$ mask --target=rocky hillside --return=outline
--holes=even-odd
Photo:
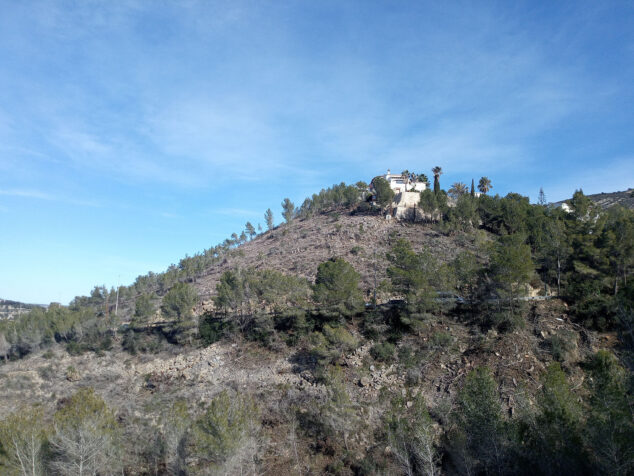
[[[347,211],[340,210],[327,214],[322,214],[280,225],[257,236],[225,254],[222,260],[208,267],[196,277],[193,283],[201,297],[201,302],[197,309],[197,313],[212,309],[216,286],[222,274],[227,270],[252,268],[256,270],[271,269],[291,275],[305,277],[313,283],[319,264],[333,257],[340,257],[349,262],[361,276],[361,285],[369,301],[373,288],[387,278],[386,271],[387,265],[386,254],[397,239],[404,238],[411,242],[415,250],[427,249],[444,262],[453,258],[463,250],[473,250],[478,245],[491,239],[491,235],[482,230],[474,234],[458,232],[449,237],[439,232],[429,225],[396,220],[374,215],[351,214]],[[120,302],[119,312],[123,321],[130,317],[134,308],[134,299],[125,299]]]
[[[591,421],[581,412],[612,412],[624,421],[623,448],[630,449],[634,427],[622,414],[630,415],[626,382],[631,372],[617,362],[634,362],[623,333],[615,327],[593,325],[592,319],[579,320],[574,301],[548,296],[541,300],[511,296],[520,281],[523,288],[544,289],[531,258],[530,247],[500,228],[474,229],[442,233],[443,224],[401,222],[341,209],[286,223],[214,256],[212,265],[153,296],[155,307],[131,321],[135,301],[123,301],[116,320],[101,302],[93,312],[53,307],[39,319],[4,322],[21,325],[0,340],[0,368],[0,420],[24,413],[24,404],[43,409],[42,422],[49,423],[81,389],[90,388],[116,414],[119,459],[129,475],[170,474],[388,475],[411,474],[525,474],[525,461],[556,461],[564,456],[548,452],[557,445],[545,440],[531,447],[516,430],[526,428],[526,435],[574,434],[575,456],[560,464],[577,464],[576,474],[599,474],[584,449],[597,443]],[[223,272],[234,269],[275,270],[314,282],[319,265],[331,258],[342,258],[356,270],[352,291],[334,279],[358,304],[350,314],[317,298],[277,309],[260,304],[215,310],[212,302]],[[507,300],[482,291],[478,297],[448,303],[436,296],[446,290],[439,266],[425,268],[424,249],[444,263],[471,249],[476,256],[464,262],[465,254],[450,267],[465,286],[484,286],[499,273],[509,274]],[[377,306],[365,306],[357,291],[369,302],[375,286],[388,279],[388,252],[396,253],[408,244],[403,274],[421,294],[384,292]],[[197,431],[210,422],[231,425],[232,412],[246,412],[237,418],[249,420],[249,437],[227,430],[227,455],[204,462],[210,447],[210,437]],[[592,379],[599,368],[613,369],[615,410],[600,407]],[[174,289],[194,287],[199,296],[171,316],[165,303]],[[575,424],[569,428],[547,418],[553,394]],[[425,471],[408,466],[422,449],[424,432],[431,452]],[[505,455],[496,461],[486,451],[495,443]],[[228,395],[226,413],[218,415],[221,395]],[[58,319],[52,331],[41,323],[50,317]],[[467,438],[483,438],[481,447],[465,443]],[[500,215],[514,226],[516,214]],[[135,297],[141,304],[148,297],[141,291]],[[486,420],[476,420],[484,404]],[[522,276],[513,274],[520,267],[528,268]],[[567,278],[574,277],[575,267],[569,267]],[[536,474],[558,474],[543,468]],[[176,440],[172,427],[182,428]],[[252,402],[258,411],[244,410]],[[493,420],[496,426],[481,432]],[[66,321],[80,317],[88,322]]]
[[[626,208],[634,209],[634,188],[630,188],[624,191],[587,195],[592,201],[604,210],[616,205],[620,205]],[[556,206],[560,205],[566,201],[566,200],[554,203]]]
[[[396,239],[405,238],[410,241],[415,250],[427,249],[444,261],[451,259],[464,249],[474,249],[476,237],[460,234],[448,237],[425,225],[387,219],[377,216],[351,215],[344,213],[333,213],[328,215],[320,215],[282,225],[258,236],[231,252],[222,263],[212,266],[194,283],[206,302],[214,295],[216,283],[224,271],[234,268],[273,269],[289,274],[306,277],[313,282],[319,264],[333,257],[342,257],[352,265],[362,278],[362,288],[368,291],[374,288],[375,275],[377,284],[386,278],[387,261],[385,256]],[[488,239],[487,234],[483,232],[476,236],[482,240]]]
[[[5,319],[12,319],[18,316],[27,312],[36,307],[46,307],[43,305],[31,304],[27,304],[15,301],[9,300],[0,299],[0,320]]]
[[[193,406],[202,405],[223,390],[251,396],[258,402],[267,440],[260,450],[264,468],[282,474],[294,474],[298,465],[305,474],[332,474],[326,469],[333,459],[328,450],[314,449],[329,442],[308,439],[298,443],[292,452],[288,444],[289,434],[296,431],[305,437],[311,431],[294,420],[293,411],[308,415],[329,398],[329,383],[317,379],[304,357],[304,348],[269,349],[239,338],[219,342],[204,348],[171,346],[156,353],[132,355],[122,351],[118,337],[111,351],[71,356],[60,346],[33,354],[22,360],[0,366],[0,418],[29,404],[41,404],[51,414],[58,403],[85,386],[93,387],[110,407],[117,409],[118,419],[128,428],[127,443],[133,450],[151,444],[151,432],[146,425],[158,423],[173,402],[183,399]],[[540,376],[553,360],[552,339],[565,340],[566,352],[560,357],[568,368],[570,384],[579,389],[585,379],[580,364],[599,348],[611,345],[610,337],[583,330],[568,320],[565,307],[557,301],[532,304],[526,328],[505,335],[493,331],[477,334],[471,326],[444,316],[430,321],[418,335],[405,336],[399,343],[395,353],[402,356],[415,349],[417,364],[412,365],[403,357],[385,362],[374,359],[370,351],[378,341],[364,339],[354,324],[349,330],[359,344],[338,359],[351,411],[363,420],[363,424],[346,442],[355,459],[385,460],[390,450],[379,437],[383,419],[389,410],[389,398],[402,398],[407,406],[419,395],[440,419],[445,418],[467,374],[476,367],[485,365],[494,371],[504,409],[510,416],[521,410],[527,393],[532,396],[540,387]],[[388,474],[400,474],[396,468]]]

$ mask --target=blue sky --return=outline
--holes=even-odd
[[[127,284],[149,270],[160,271],[182,257],[218,243],[249,221],[263,224],[263,212],[270,206],[280,221],[280,201],[287,196],[300,205],[303,198],[334,183],[368,180],[387,169],[426,172],[436,165],[443,166],[442,185],[488,175],[497,193],[520,192],[534,199],[541,185],[551,201],[567,198],[580,186],[588,193],[621,190],[634,185],[634,5],[630,2],[571,2],[239,1],[0,1],[0,297],[33,302],[68,301],[75,295],[88,293],[94,284]]]

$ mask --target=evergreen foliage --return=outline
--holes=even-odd
[[[591,451],[592,459],[597,473],[617,475],[631,474],[634,469],[634,423],[631,412],[631,397],[628,393],[628,371],[621,366],[615,356],[606,350],[599,350],[588,363],[590,395],[590,411],[587,424],[586,438]]]
[[[442,175],[443,172],[441,167],[440,166],[436,166],[432,168],[432,172],[434,176],[434,186],[433,190],[436,195],[438,195],[441,191],[439,179],[440,175]]]
[[[508,442],[505,437],[506,430],[502,415],[502,410],[497,389],[497,385],[489,369],[482,366],[468,373],[464,384],[459,393],[457,399],[459,411],[456,416],[458,431],[455,442],[459,445],[463,444],[464,463],[466,467],[478,468],[485,473],[493,473],[502,474],[506,465],[507,449]]]
[[[394,199],[395,194],[391,187],[389,183],[385,178],[381,177],[377,177],[373,179],[372,184],[374,191],[376,203],[382,208],[384,208],[391,205]]]
[[[478,184],[478,191],[482,193],[482,194],[486,194],[493,188],[491,184],[491,180],[487,177],[481,177]]]
[[[531,258],[530,248],[525,242],[524,236],[519,234],[502,236],[490,247],[490,261],[488,269],[488,290],[498,298],[492,305],[488,305],[486,310],[483,309],[483,314],[488,317],[490,323],[503,330],[512,329],[523,324],[522,310],[524,306],[521,300],[527,293],[527,286],[534,271],[534,267]]]
[[[176,283],[164,297],[161,306],[161,311],[163,316],[168,319],[177,320],[183,322],[189,320],[193,317],[193,308],[198,302],[199,297],[195,288],[189,284],[183,283]]]
[[[522,434],[529,457],[540,474],[549,474],[556,475],[566,473],[583,474],[587,472],[587,459],[583,445],[581,429],[581,408],[576,397],[571,391],[565,375],[559,363],[555,362],[548,367],[542,378],[542,389],[538,399],[538,407],[537,414],[522,427]]]
[[[262,270],[256,271],[251,269],[241,270],[227,270],[221,277],[216,287],[216,296],[214,300],[216,307],[225,311],[240,315],[251,314],[257,309],[266,309],[278,314],[289,308],[305,306],[308,302],[310,290],[307,280],[293,276],[289,276],[273,270]]]
[[[360,276],[349,263],[340,258],[335,258],[320,264],[317,271],[316,279],[313,291],[313,299],[324,310],[336,311],[343,316],[348,316],[353,315],[362,310],[364,305],[362,292],[359,288]]]
[[[154,315],[155,311],[155,305],[153,301],[153,295],[143,294],[136,299],[135,304],[135,309],[131,323],[133,327],[142,327],[147,325],[149,319]]]
[[[264,219],[265,217],[265,222],[268,230],[270,230],[274,228],[274,222],[273,213],[270,208],[265,212]]]
[[[46,474],[46,445],[51,429],[44,421],[44,415],[42,407],[23,407],[16,412],[7,416],[4,420],[0,421],[0,470],[1,474],[14,475],[42,476]]]
[[[248,221],[245,226],[245,232],[249,237],[251,240],[256,235],[256,231],[254,226]]]
[[[326,189],[322,189],[318,194],[313,194],[311,198],[306,198],[298,212],[298,216],[302,218],[307,218],[314,215],[328,212],[340,208],[350,208],[360,203],[367,198],[368,188],[367,184],[360,182],[354,185],[347,185],[343,182]]]
[[[120,465],[120,429],[114,415],[101,398],[90,388],[83,388],[70,397],[54,415],[54,433],[50,439],[53,455],[51,459],[51,467],[61,474],[112,474]]]
[[[438,288],[442,289],[444,282],[444,273],[437,259],[427,249],[417,253],[412,249],[410,242],[404,239],[398,239],[386,257],[390,265],[387,269],[387,273],[392,285],[393,290],[398,294],[404,297],[406,302],[418,310],[431,311],[435,305]]]
[[[226,391],[222,391],[211,400],[203,413],[195,421],[192,432],[192,438],[194,446],[194,452],[200,460],[200,464],[219,466],[245,447],[246,440],[254,438],[257,430],[257,418],[258,414],[256,405],[249,397],[237,395],[231,395]]]
[[[296,211],[295,206],[288,198],[285,198],[281,205],[282,205],[283,212],[282,215],[284,219],[287,223],[291,222],[295,216]]]

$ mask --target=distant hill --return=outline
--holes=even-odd
[[[46,308],[46,305],[34,304],[28,304],[15,301],[9,300],[0,299],[0,320],[7,319],[12,319],[16,317],[20,314],[24,313],[34,308],[39,307]]]
[[[604,210],[614,206],[619,205],[630,209],[634,209],[634,188],[629,188],[628,190],[608,193],[601,193],[586,196],[590,199]],[[569,200],[565,200],[554,203],[557,206]]]

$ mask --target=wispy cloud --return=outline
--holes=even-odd
[[[29,198],[43,200],[52,200],[50,201],[58,200],[58,198],[48,193],[40,191],[35,190],[19,189],[0,189],[0,195],[3,195],[16,197]]]
[[[40,200],[62,202],[74,205],[90,207],[101,207],[102,205],[100,202],[92,200],[85,200],[61,196],[42,191],[29,189],[0,189],[0,195],[21,198]]]
[[[222,208],[216,209],[210,211],[211,214],[229,216],[234,216],[250,217],[254,218],[263,216],[263,212],[246,209],[236,208]]]

